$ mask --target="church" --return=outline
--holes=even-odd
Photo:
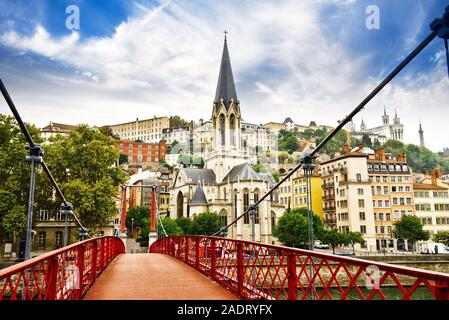
[[[212,129],[212,150],[206,156],[205,163],[203,169],[190,167],[178,169],[174,174],[173,183],[170,193],[170,216],[174,219],[180,217],[190,217],[203,212],[218,212],[225,226],[246,211],[250,205],[254,203],[274,185],[275,181],[271,173],[258,173],[254,171],[249,162],[249,158],[242,144],[242,120],[240,102],[237,96],[231,65],[226,36],[225,36],[217,87],[212,109],[211,119]],[[278,195],[276,191],[259,205],[256,211],[255,241],[272,244],[277,240],[272,235],[272,230],[278,219],[284,213],[284,207],[279,203]],[[244,240],[251,240],[251,228],[250,217],[247,215],[228,229],[228,237]]]

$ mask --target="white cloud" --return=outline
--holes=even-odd
[[[43,124],[58,117],[58,121],[103,124],[167,114],[178,114],[190,120],[209,117],[217,79],[222,47],[222,30],[227,29],[233,70],[245,120],[257,123],[283,120],[287,115],[299,123],[317,122],[333,125],[358,104],[377,83],[376,79],[360,80],[361,72],[370,56],[355,56],[322,29],[323,22],[320,10],[330,1],[297,1],[204,3],[165,1],[154,7],[143,6],[139,1],[134,3],[135,13],[115,28],[115,32],[108,37],[81,39],[76,32],[58,39],[53,37],[40,25],[31,36],[24,36],[12,31],[0,35],[0,42],[23,51],[31,51],[72,67],[75,71],[69,76],[39,75],[40,83],[29,84],[36,89],[24,88],[19,94],[23,107]],[[363,111],[366,124],[373,126],[379,125],[384,103],[391,108],[396,106],[403,119],[407,121],[406,135],[414,142],[414,118],[426,106],[426,110],[447,110],[448,92],[444,76],[440,73],[416,79],[409,79],[410,83],[419,82],[424,85],[421,90],[394,83]],[[438,138],[438,132],[429,126],[427,142],[437,149],[449,144]],[[443,121],[440,115],[422,113],[423,123]],[[352,4],[352,0],[332,2],[339,5]],[[442,61],[442,54],[434,56],[435,61]],[[17,82],[28,83],[23,79],[15,78]]]

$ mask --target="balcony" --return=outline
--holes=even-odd
[[[348,180],[339,182],[339,186],[346,186],[350,184],[371,184],[371,181],[367,180],[369,179],[360,180],[354,179],[350,179]]]
[[[335,186],[334,182],[330,182],[332,183],[324,183],[322,186],[323,189],[330,188],[334,188],[334,184]]]

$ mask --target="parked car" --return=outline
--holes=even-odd
[[[316,240],[314,246],[315,248],[322,249],[328,249],[331,247],[327,244],[323,244],[320,240]]]

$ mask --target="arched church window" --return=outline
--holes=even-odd
[[[271,229],[273,233],[273,230],[276,226],[276,214],[273,212],[271,212]]]
[[[258,224],[260,223],[259,208],[259,206],[258,205],[255,209],[255,223]],[[254,203],[256,203],[259,199],[259,189],[256,188],[254,191]]]
[[[243,191],[243,214],[248,209],[249,205],[249,190],[245,188]],[[249,224],[249,214],[246,214],[244,217],[244,224]]]
[[[235,142],[236,124],[236,120],[234,115],[231,115],[230,122],[230,144],[231,146],[235,146]]]
[[[224,114],[221,114],[219,120],[220,118],[220,129],[221,145],[224,146],[225,144],[225,118]]]
[[[224,209],[223,208],[220,212],[220,219],[224,227],[225,226],[228,224],[227,215],[227,211]]]
[[[237,206],[237,200],[238,202],[237,197],[238,197],[237,190],[238,189],[235,189],[234,192],[233,201],[234,215],[234,219],[236,219],[238,215]]]

